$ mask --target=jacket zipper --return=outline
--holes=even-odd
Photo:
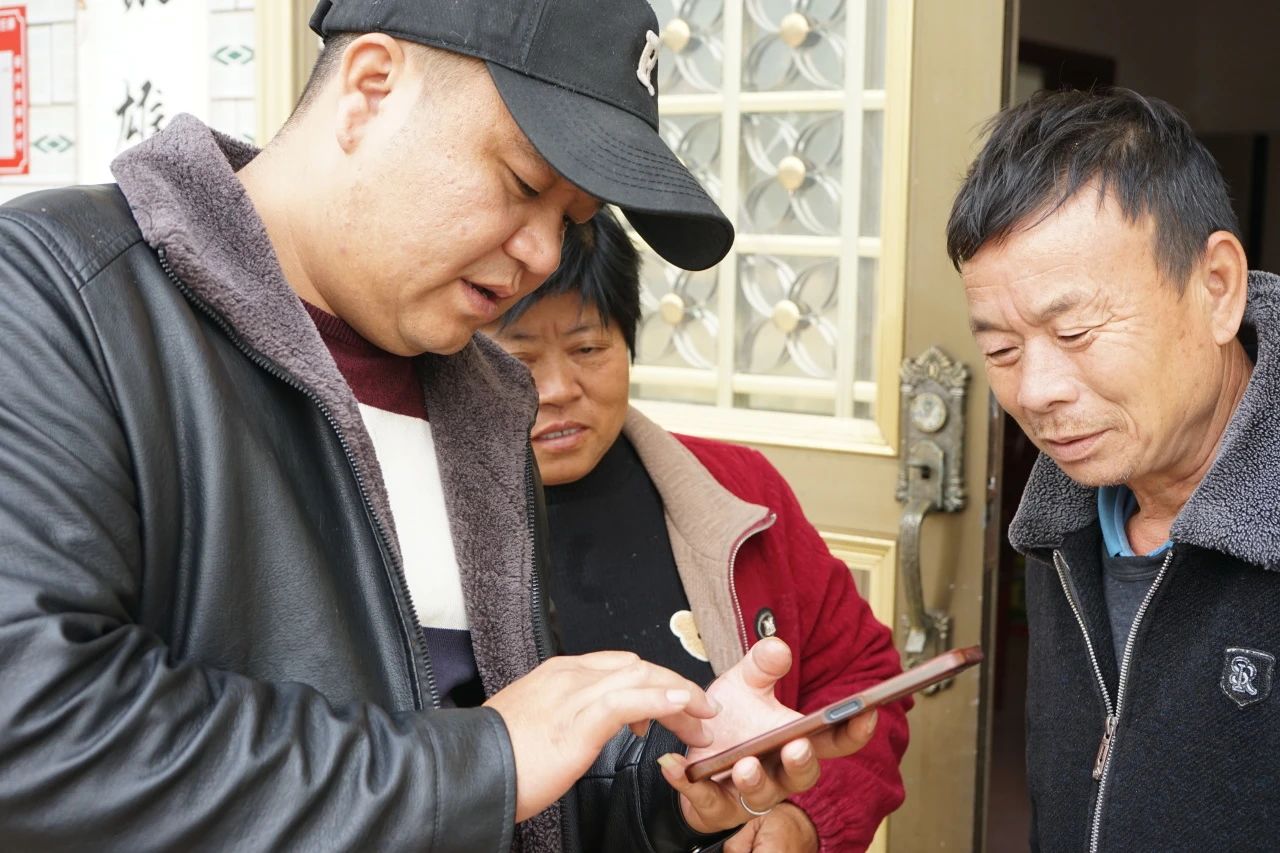
[[[1059,550],[1054,552],[1054,563],[1065,594],[1083,634],[1093,668],[1101,690],[1106,711],[1104,730],[1095,759],[1092,775],[1099,785],[1091,821],[1089,853],[1098,853],[1099,847],[1101,823],[1109,773],[1121,713],[1123,709],[1137,631],[1154,596],[1169,569],[1173,555],[1171,547],[1136,613],[1128,634],[1122,656],[1114,707],[1102,676],[1093,645],[1067,578],[1067,565]]]
[[[772,527],[776,521],[776,513],[771,511],[766,518],[758,522],[742,534],[734,544],[728,563],[730,593],[740,634],[744,654],[750,647],[744,616],[736,588],[735,565],[737,556],[744,543],[757,534]]]
[[[338,439],[353,474],[367,513],[373,524],[384,554],[384,564],[390,571],[414,622],[415,630],[409,630],[397,608],[397,616],[406,639],[411,646],[416,645],[410,637],[416,637],[416,644],[427,679],[432,707],[440,708],[435,678],[425,640],[421,631],[416,611],[402,566],[391,550],[389,537],[371,502],[364,481],[347,440],[326,404],[312,391],[266,358],[249,347],[222,316],[196,295],[173,271],[164,248],[159,248],[157,254],[162,269],[187,300],[213,321],[244,356],[265,372],[307,397],[323,415]],[[423,709],[423,697],[416,673],[411,666],[410,677],[416,708]]]
[[[534,461],[531,447],[526,452],[525,469],[526,525],[530,537],[531,549],[530,563],[531,567],[530,588],[535,653],[539,664],[548,659],[550,652],[544,645],[543,637],[545,621],[541,604],[542,594],[537,558],[538,554],[536,534],[535,490],[533,472]],[[563,846],[572,838],[576,837],[569,820],[569,810],[561,803],[558,814],[558,820]],[[566,799],[573,794],[572,789],[564,795]]]
[[[526,498],[526,519],[531,545],[531,581],[530,585],[535,647],[538,663],[544,662],[550,655],[550,650],[545,647],[543,636],[545,629],[545,622],[542,604],[542,593],[537,560],[537,540],[533,467],[534,462],[532,452],[530,448],[526,453],[525,472]]]

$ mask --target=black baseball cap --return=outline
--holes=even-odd
[[[658,135],[657,82],[658,23],[648,0],[320,0],[309,26],[323,38],[343,32],[377,32],[485,60],[493,81],[516,123],[547,162],[568,180],[596,198],[619,207],[642,238],[666,260],[684,269],[701,270],[720,262],[731,246],[734,234],[731,223]]]

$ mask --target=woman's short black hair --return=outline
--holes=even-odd
[[[1134,223],[1149,214],[1155,222],[1154,258],[1162,272],[1181,287],[1204,251],[1207,239],[1214,231],[1240,232],[1224,180],[1213,157],[1194,134],[1184,117],[1167,103],[1120,87],[1106,90],[1042,92],[996,115],[988,125],[989,137],[971,167],[953,205],[947,229],[947,252],[957,269],[989,242],[1002,240],[1014,231],[1040,223],[1091,182],[1117,201],[1126,218]]]
[[[635,354],[635,338],[640,316],[640,256],[626,232],[608,208],[603,208],[584,224],[569,224],[566,229],[559,267],[540,287],[517,302],[502,317],[500,328],[505,330],[533,305],[544,298],[565,294],[575,294],[580,297],[584,308],[594,309],[605,324],[612,323],[619,329],[633,358]]]

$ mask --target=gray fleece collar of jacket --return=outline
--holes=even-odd
[[[1244,325],[1256,331],[1257,345],[1255,368],[1243,398],[1229,423],[1214,463],[1175,520],[1170,534],[1174,542],[1210,549],[1268,569],[1280,570],[1280,460],[1280,277],[1266,272],[1250,272]],[[1096,490],[1078,485],[1044,454],[1036,460],[1010,531],[1010,542],[1021,552],[1060,546],[1065,536],[1097,522]]]

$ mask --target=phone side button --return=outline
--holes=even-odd
[[[837,723],[847,719],[861,712],[864,708],[864,703],[862,699],[855,698],[842,703],[827,710],[824,714],[825,720],[829,723]]]

